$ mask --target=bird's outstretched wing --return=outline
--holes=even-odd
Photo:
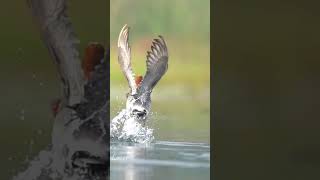
[[[81,68],[79,54],[77,47],[76,47],[79,42],[77,38],[74,33],[71,23],[66,13],[66,0],[27,0],[29,6],[36,21],[39,26],[41,32],[42,38],[46,45],[52,58],[57,66],[57,67],[62,84],[64,97],[63,98],[69,106],[79,103],[83,97],[84,93],[84,76]]]
[[[154,39],[151,47],[151,51],[147,51],[147,61],[146,59],[147,70],[145,75],[139,87],[139,93],[143,93],[147,91],[152,91],[152,90],[161,78],[166,72],[168,68],[168,52],[166,44],[162,36],[159,36],[159,39]]]
[[[123,72],[128,82],[129,86],[131,90],[131,94],[136,94],[137,86],[135,82],[135,76],[132,69],[131,62],[131,50],[128,42],[129,38],[129,27],[126,25],[125,25],[120,32],[118,40],[118,45],[117,43],[118,49],[118,61]]]

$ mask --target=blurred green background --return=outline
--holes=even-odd
[[[57,79],[55,66],[49,56],[47,50],[41,40],[40,35],[33,21],[25,0],[14,0],[2,3],[0,9],[0,19],[1,25],[0,42],[0,79],[1,85],[0,92],[1,96],[0,107],[1,105],[0,122],[1,131],[0,142],[1,146],[0,151],[1,168],[0,179],[7,180],[23,168],[22,163],[35,156],[39,151],[44,149],[50,143],[53,120],[50,108],[50,102],[60,94],[60,85]],[[107,5],[107,1],[98,0],[84,1],[68,0],[69,8],[68,14],[70,15],[75,30],[81,42],[79,47],[81,55],[88,42],[92,41],[96,41],[108,44],[108,33],[109,31],[107,18],[108,12]]]
[[[167,43],[169,54],[169,68],[167,72],[155,88],[152,95],[152,110],[154,114],[151,118],[150,125],[155,128],[155,132],[156,140],[178,141],[201,142],[205,142],[209,143],[210,139],[210,72],[210,0],[195,1],[191,0],[164,0],[160,1],[140,0],[131,1],[125,0],[111,0],[110,23],[111,55],[111,99],[112,117],[114,117],[119,110],[125,106],[125,94],[130,90],[117,62],[117,49],[116,47],[118,35],[124,24],[128,24],[131,27],[130,32],[130,40],[133,68],[137,75],[144,75],[145,71],[146,52],[150,49],[152,39],[160,35],[164,37]]]

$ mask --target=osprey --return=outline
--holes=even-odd
[[[147,51],[146,60],[146,72],[144,77],[140,76],[135,76],[131,64],[131,49],[129,45],[129,28],[126,24],[121,30],[119,36],[117,45],[118,49],[118,61],[122,71],[128,83],[130,91],[127,95],[126,106],[125,110],[120,113],[112,120],[111,127],[111,137],[119,138],[123,132],[124,133],[133,132],[133,134],[126,134],[130,136],[133,135],[137,132],[136,130],[130,131],[135,128],[139,131],[139,125],[144,126],[151,109],[151,94],[154,88],[162,77],[166,72],[168,68],[168,52],[166,43],[163,37],[159,35],[159,38],[153,40],[150,51]],[[140,123],[135,125],[131,125],[133,124],[138,123]]]
[[[57,173],[57,179],[105,180],[108,176],[109,170],[109,87],[109,51],[105,52],[104,47],[98,43],[90,43],[86,49],[85,55],[81,65],[78,49],[76,47],[79,43],[66,12],[66,0],[28,0],[28,4],[39,27],[43,41],[56,65],[62,88],[62,96],[52,104],[52,108],[54,115],[54,122],[52,136],[52,142],[50,148],[51,155],[50,165],[43,167],[41,174],[37,179],[51,179],[45,176],[53,172]],[[27,178],[21,175],[22,180]]]

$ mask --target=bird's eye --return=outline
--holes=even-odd
[[[126,98],[130,97],[129,96],[129,93],[126,93]]]

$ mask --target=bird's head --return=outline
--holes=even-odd
[[[126,109],[129,110],[130,114],[130,116],[134,117],[140,122],[144,125],[147,117],[151,109],[151,92],[144,92],[132,94],[130,92],[128,93],[127,94],[126,105]],[[138,89],[142,80],[142,76],[137,76],[135,81]]]

